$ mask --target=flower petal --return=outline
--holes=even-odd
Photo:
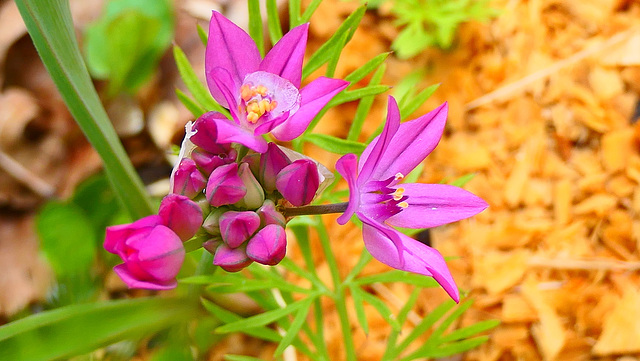
[[[425,184],[411,183],[398,185],[404,189],[404,195],[408,197],[407,202],[410,205],[397,214],[387,219],[386,223],[393,226],[409,228],[430,228],[457,221],[471,217],[481,212],[489,206],[485,201],[473,194],[461,188],[444,184]]]
[[[106,227],[105,238],[103,246],[108,252],[121,255],[124,250],[126,240],[136,233],[141,233],[148,234],[153,227],[162,224],[162,218],[157,215],[150,215],[135,221],[135,222],[128,224],[117,225]]]
[[[262,61],[259,66],[259,70],[263,70],[280,76],[288,80],[299,89],[300,86],[303,60],[306,48],[309,24],[305,23],[292,29],[281,38],[269,52]]]
[[[290,116],[288,120],[272,130],[272,134],[277,139],[281,141],[289,141],[294,139],[301,135],[307,128],[312,120],[318,113],[332,98],[349,85],[349,82],[342,80],[323,77],[319,77],[300,90],[301,102],[300,107],[295,113]]]
[[[442,255],[436,250],[389,227],[361,216],[363,223],[363,238],[367,249],[377,260],[394,268],[433,277],[443,288],[454,301],[459,302],[459,291]]]
[[[265,139],[260,136],[256,136],[253,131],[243,128],[239,125],[226,119],[215,119],[215,123],[217,127],[217,131],[218,143],[239,143],[259,153],[264,153],[267,149],[267,143]]]
[[[380,172],[376,171],[380,168],[380,163],[385,158],[388,148],[400,126],[400,115],[398,106],[394,98],[390,96],[388,98],[388,106],[387,119],[382,133],[371,142],[366,148],[360,158],[359,167],[358,185],[363,185],[375,174]],[[377,180],[384,180],[389,177],[381,178],[373,178]]]
[[[239,124],[242,124],[241,119],[243,115],[239,113],[238,107],[239,95],[239,89],[242,79],[238,85],[235,85],[231,74],[226,69],[219,67],[210,70],[207,74],[208,78],[211,78],[217,87],[222,97],[225,101],[226,105],[219,101],[224,106],[228,108],[234,121]]]
[[[157,281],[138,280],[127,268],[127,264],[120,264],[112,268],[115,272],[125,283],[130,288],[140,289],[157,290],[169,290],[175,288],[177,285],[177,281],[174,279],[165,282]]]
[[[442,105],[425,115],[410,121],[401,124],[397,132],[389,144],[372,175],[373,178],[382,180],[394,176],[398,173],[406,175],[425,159],[433,150],[439,142],[442,136],[447,118],[448,106],[445,101]],[[366,149],[362,156],[365,157]]]
[[[341,176],[347,181],[349,188],[349,200],[347,208],[341,216],[337,218],[337,222],[342,225],[347,223],[358,208],[359,207],[360,191],[356,185],[357,171],[357,156],[354,154],[346,154],[339,159],[336,163],[336,169]]]
[[[223,68],[230,73],[232,82],[227,85],[233,89],[239,89],[245,75],[256,70],[260,64],[261,58],[258,50],[254,42],[246,32],[230,21],[221,14],[213,10],[209,28],[209,34],[205,57],[205,71],[207,83],[214,99],[224,107],[230,107],[228,100],[222,95],[219,84],[213,81],[212,70],[219,67]]]

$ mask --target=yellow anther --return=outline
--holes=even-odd
[[[264,114],[266,112],[270,110],[270,101],[266,99],[262,99],[258,104],[259,104],[260,114]]]
[[[274,110],[277,106],[278,105],[277,101],[273,100],[275,101],[271,101],[270,104],[269,111],[270,111]]]
[[[399,188],[391,195],[393,195],[393,199],[396,201],[400,200],[403,196],[405,189],[403,188]]]
[[[258,113],[253,112],[249,112],[247,115],[247,120],[251,123],[256,123],[260,116],[260,115],[256,114]]]
[[[266,95],[268,90],[265,86],[261,85],[258,85],[258,86],[254,88],[256,93],[262,95],[260,96],[264,96]]]
[[[398,203],[398,206],[402,208],[406,208],[410,205],[405,201]]]
[[[402,173],[398,172],[397,174],[396,172],[395,179],[396,180],[401,180],[405,177],[404,176]]]
[[[259,113],[260,111],[260,107],[257,101],[253,101],[248,104],[247,105],[246,109],[248,113]]]
[[[242,85],[240,89],[241,97],[242,99],[246,102],[252,98],[255,94],[255,92],[256,91],[252,90],[250,86],[245,84],[246,85]]]

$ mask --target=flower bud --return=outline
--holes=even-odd
[[[203,115],[194,122],[193,129],[196,132],[190,138],[191,142],[209,152],[215,154],[227,154],[231,148],[230,144],[217,144],[217,137],[218,133],[214,118],[222,119],[225,118],[222,114],[214,112],[210,112]]]
[[[260,225],[260,218],[257,213],[250,211],[239,212],[233,211],[228,211],[220,216],[219,221],[220,230],[222,238],[229,247],[236,248],[240,246],[254,234]]]
[[[263,185],[265,190],[270,193],[276,190],[276,176],[281,170],[291,163],[290,159],[286,155],[275,143],[268,143],[267,151],[261,155],[260,159],[259,176],[260,180]]]
[[[194,236],[202,224],[203,220],[203,215],[202,210],[198,204],[185,196],[174,194],[169,194],[162,199],[159,211],[159,215],[162,219],[163,224],[167,226],[177,234],[183,242]]]
[[[217,238],[211,238],[203,243],[202,245],[204,249],[213,255],[215,255],[217,248],[223,244],[222,240],[221,240]]]
[[[283,227],[275,224],[270,224],[261,229],[255,236],[250,239],[247,245],[246,253],[250,259],[259,263],[266,265],[274,265],[279,263],[284,258],[286,251],[286,233]]]
[[[261,154],[257,153],[250,153],[243,157],[241,163],[247,163],[254,176],[258,177],[260,165],[260,162]]]
[[[159,290],[173,289],[178,285],[175,278],[181,267],[185,256],[185,250],[179,237],[170,229],[162,224],[162,218],[157,215],[151,215],[129,224],[107,227],[104,244],[104,248],[111,253],[117,254],[125,262],[114,267],[114,270],[123,281],[131,288],[137,288]]]
[[[203,229],[210,234],[215,236],[219,236],[220,232],[219,219],[221,215],[228,211],[228,207],[220,207],[212,210],[212,211],[205,219],[202,226]]]
[[[213,264],[219,266],[228,272],[237,272],[250,265],[253,261],[247,257],[244,247],[236,248],[229,248],[226,244],[222,244],[217,247],[213,260]]]
[[[237,152],[233,149],[230,150],[229,153],[219,153],[217,154],[209,152],[201,148],[197,147],[191,152],[191,157],[197,166],[206,174],[210,174],[213,170],[222,165],[228,164],[234,162],[237,155]]]
[[[246,190],[246,194],[238,201],[234,203],[234,206],[246,209],[256,209],[261,206],[265,198],[264,191],[261,185],[252,173],[247,163],[241,163],[239,167],[238,175],[242,181]]]
[[[270,224],[275,224],[280,226],[285,227],[286,223],[286,220],[283,214],[277,211],[274,203],[271,199],[266,199],[263,204],[256,212],[260,216],[261,222],[261,227]]]
[[[237,202],[243,198],[247,192],[247,189],[242,180],[238,175],[238,166],[235,162],[216,168],[211,174],[208,181],[206,189],[206,195],[207,199],[212,206],[217,207],[224,205],[232,204]]]
[[[282,194],[285,199],[295,206],[302,206],[310,203],[314,198],[319,185],[319,179],[317,167],[313,161],[306,159],[300,159],[295,161],[280,171],[276,178],[276,186],[278,191]]]
[[[194,161],[184,157],[180,162],[173,175],[172,174],[171,185],[172,193],[179,194],[192,198],[199,194],[204,188],[207,182],[206,178],[202,174],[198,169]]]

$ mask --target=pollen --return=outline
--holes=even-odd
[[[405,209],[410,205],[405,201],[398,203],[398,206],[404,209]]]
[[[258,94],[262,96],[265,96],[267,94],[268,90],[265,86],[261,85],[258,85],[258,86],[254,88],[255,92]]]
[[[256,123],[259,117],[260,117],[257,113],[253,112],[249,112],[247,115],[247,120],[251,123]]]
[[[246,84],[241,86],[240,91],[241,98],[246,102],[256,95],[256,91],[255,91],[248,85]]]
[[[245,84],[240,87],[240,96],[244,104],[238,107],[240,112],[244,106],[247,116],[247,121],[253,124],[257,123],[260,118],[267,113],[272,111],[277,107],[278,103],[270,98],[269,94],[268,96],[269,89],[263,85],[254,86],[250,84]]]
[[[396,181],[401,180],[405,177],[402,173],[398,172],[397,174],[396,172],[395,179]]]
[[[405,189],[403,188],[397,188],[395,192],[391,195],[393,195],[393,200],[398,201],[402,198],[405,191]]]

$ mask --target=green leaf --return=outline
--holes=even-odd
[[[301,308],[297,311],[291,326],[287,329],[286,333],[278,345],[274,353],[273,357],[277,357],[281,355],[285,350],[293,341],[307,319],[308,314],[312,303],[315,299],[309,298],[304,299],[305,302]]]
[[[494,328],[501,324],[499,320],[485,320],[466,327],[455,330],[444,336],[440,338],[440,342],[445,343],[450,342],[457,341],[468,338],[474,335]]]
[[[114,192],[110,187],[108,179],[102,174],[89,178],[80,184],[75,191],[71,201],[81,208],[87,218],[91,223],[97,233],[96,241],[101,242],[104,237],[104,228],[109,225],[115,214],[121,209]]]
[[[89,273],[96,256],[96,243],[94,230],[91,224],[80,207],[71,203],[48,202],[40,211],[36,219],[36,228],[41,240],[41,248],[57,277],[68,277],[79,274]]]
[[[251,37],[254,41],[262,57],[265,55],[264,40],[262,17],[261,14],[259,0],[248,0],[249,29],[249,33]]]
[[[66,359],[124,339],[143,337],[176,323],[183,322],[191,317],[195,317],[198,311],[197,304],[188,300],[172,298],[154,298],[150,299],[142,299],[102,302],[69,306],[36,314],[0,327],[0,360],[41,360]]]
[[[225,323],[231,323],[243,320],[243,318],[236,314],[225,309],[210,301],[205,299],[201,299],[202,304],[207,311]],[[275,331],[266,327],[257,327],[253,328],[248,328],[241,331],[250,336],[269,341],[276,342],[281,341],[281,336]]]
[[[399,359],[399,355],[395,345],[397,339],[400,334],[400,330],[392,330],[387,340],[387,346],[384,354],[381,360],[384,361],[395,360]],[[405,322],[410,312],[414,306],[420,294],[421,288],[414,288],[409,298],[405,304],[399,312],[397,317],[398,323],[402,326]]]
[[[341,37],[337,46],[333,49],[333,53],[329,59],[325,74],[326,77],[333,78],[335,73],[340,56],[343,49],[350,36],[349,32],[345,32]]]
[[[267,22],[270,39],[271,43],[275,44],[281,39],[283,35],[279,18],[277,0],[266,0],[267,16]]]
[[[366,336],[369,332],[369,328],[367,319],[366,314],[363,303],[364,301],[357,287],[358,286],[350,285],[349,288],[351,292],[352,297],[357,319],[363,330]]]
[[[311,1],[305,10],[301,17],[300,23],[304,23],[309,22],[311,17],[318,7],[322,2],[322,0],[311,0]]]
[[[391,52],[386,52],[388,53],[383,53],[376,56],[349,74],[343,79],[350,82],[353,84],[357,83],[366,77],[370,73],[377,68],[387,59]]]
[[[399,330],[401,326],[400,325],[393,314],[390,310],[388,306],[379,298],[363,290],[356,286],[351,286],[350,288],[352,292],[359,293],[359,297],[374,307],[383,318],[391,325],[394,330]]]
[[[431,95],[439,88],[440,84],[434,84],[423,90],[416,95],[412,97],[404,104],[400,108],[401,120],[405,120],[407,118],[428,100]]]
[[[476,174],[474,173],[469,173],[467,174],[462,176],[458,178],[449,184],[458,187],[462,187],[474,178]]]
[[[441,304],[432,311],[425,317],[422,320],[419,324],[415,326],[407,336],[400,344],[397,348],[398,352],[401,352],[405,349],[414,341],[419,337],[425,333],[439,320],[450,310],[457,304],[452,300],[447,300]]]
[[[354,153],[358,155],[362,153],[367,145],[354,141],[347,140],[324,134],[312,133],[304,136],[304,140],[312,143],[323,149],[336,154],[343,154]]]
[[[292,313],[305,305],[304,299],[290,304],[283,308],[275,309],[247,318],[235,322],[229,323],[216,329],[217,333],[243,332],[247,329],[264,326]],[[314,296],[309,296],[310,298]]]
[[[187,95],[179,89],[176,89],[176,94],[178,98],[181,102],[192,114],[195,118],[199,117],[207,111],[203,108]]]
[[[200,39],[204,46],[206,46],[208,42],[208,34],[206,30],[199,24],[196,25],[197,29],[197,32]]]
[[[368,252],[366,248],[363,248],[360,256],[358,261],[348,274],[342,282],[346,285],[352,282],[355,277],[360,274],[360,273],[364,268],[374,257]]]
[[[301,0],[290,0],[289,3],[289,29],[292,29],[297,26],[301,24],[300,18],[301,8]],[[304,80],[304,75],[303,78]]]
[[[325,108],[328,108],[348,102],[356,100],[365,97],[380,94],[390,89],[392,87],[385,85],[370,85],[365,87],[353,90],[344,91],[335,96],[328,104]]]
[[[424,169],[424,163],[421,163],[415,168],[407,175],[405,177],[402,181],[402,183],[416,183],[422,174],[422,173]]]
[[[223,358],[228,361],[264,361],[261,359],[249,356],[238,355],[234,355],[228,354],[229,355],[224,355]]]
[[[365,12],[366,7],[361,5],[358,9],[348,16],[335,32],[309,59],[309,60],[303,68],[302,77],[304,79],[324,64],[329,61],[331,57],[335,54],[335,48],[340,46],[343,42],[345,32],[352,34],[346,38],[345,44],[350,40],[353,33],[357,27]],[[298,2],[299,6],[299,0],[291,1],[290,2],[290,10],[293,2]]]
[[[426,276],[399,270],[395,270],[356,279],[352,282],[359,285],[365,285],[378,282],[382,283],[399,282],[427,288],[439,287],[438,283],[431,277]]]
[[[208,111],[216,111],[221,113],[230,118],[229,112],[214,100],[208,90],[199,80],[193,68],[181,48],[176,45],[173,49],[175,61],[182,79],[190,93],[194,96],[195,100],[199,103],[200,107]]]
[[[81,57],[70,14],[68,2],[63,0],[42,1],[38,0],[17,0],[16,3],[35,46],[46,67],[71,113],[103,161],[106,173],[113,189],[122,203],[133,218],[140,218],[153,213],[152,204],[116,133],[111,124],[97,94]]]
[[[356,113],[348,133],[347,140],[357,141],[357,140],[361,133],[364,122],[369,114],[372,105],[376,97],[372,95],[365,97],[361,98],[357,108]],[[369,83],[370,86],[379,85],[385,72],[386,68],[385,64],[384,64],[378,68],[372,77]],[[382,59],[385,59],[387,54],[380,54],[386,56]]]
[[[416,351],[400,361],[405,361],[428,358],[443,358],[454,355],[463,353],[479,346],[488,341],[489,336],[479,336],[479,337],[468,339],[458,342],[449,344],[435,348],[429,346],[425,347],[426,345],[420,348]]]

